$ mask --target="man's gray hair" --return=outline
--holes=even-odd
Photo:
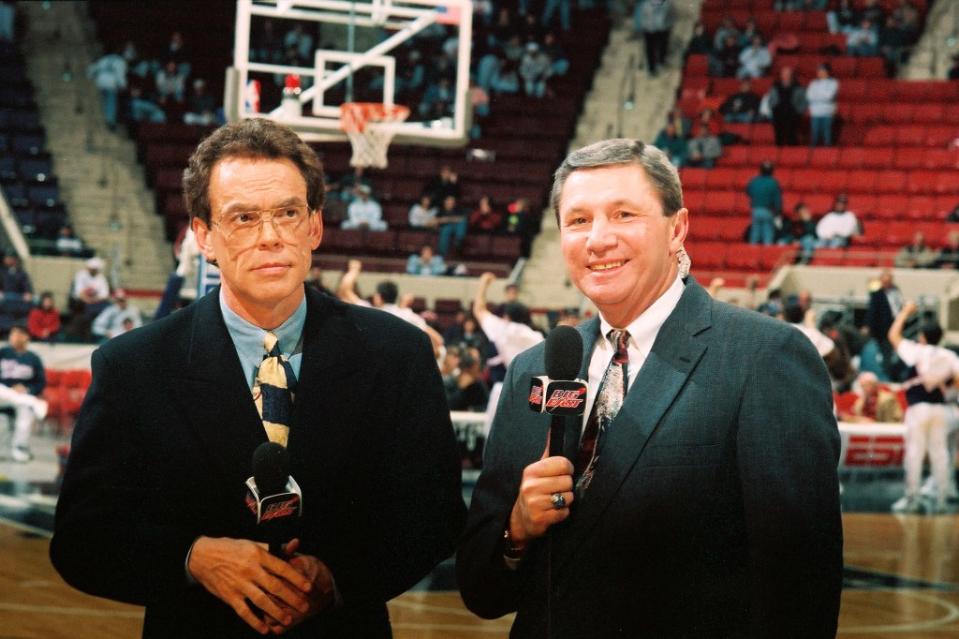
[[[682,189],[677,169],[672,165],[665,153],[656,147],[635,139],[617,138],[597,142],[570,153],[555,172],[550,201],[558,222],[560,197],[565,181],[573,171],[625,164],[637,164],[643,169],[660,198],[664,214],[668,217],[673,215],[683,208]]]

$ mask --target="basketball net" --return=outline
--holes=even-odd
[[[340,108],[340,126],[349,138],[353,152],[350,162],[352,166],[386,168],[388,163],[387,158],[388,147],[396,132],[395,124],[405,121],[411,111],[403,105],[389,105],[381,103],[366,103],[352,102],[342,104]]]

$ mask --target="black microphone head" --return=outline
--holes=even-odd
[[[581,335],[576,329],[565,325],[559,325],[552,330],[547,337],[545,344],[545,364],[547,377],[553,380],[572,380],[576,378],[581,366],[583,354],[583,344]]]
[[[253,476],[258,491],[262,496],[284,492],[289,476],[289,454],[285,447],[273,442],[265,442],[256,448],[253,455]]]

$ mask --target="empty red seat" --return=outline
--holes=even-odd
[[[772,270],[777,267],[782,263],[787,263],[791,262],[789,254],[795,252],[795,248],[788,245],[772,245],[768,246],[763,246],[760,253],[760,268],[766,270]]]
[[[925,168],[934,169],[959,168],[959,150],[947,149],[943,149],[921,148],[922,156],[922,166]]]
[[[703,203],[708,194],[702,190],[690,190],[684,187],[683,197],[684,205],[690,212],[694,216],[702,212],[703,207]]]
[[[917,123],[928,124],[939,124],[944,122],[946,117],[946,112],[944,104],[920,104],[915,107],[913,115],[913,121]]]
[[[959,198],[959,171],[953,170],[945,170],[937,172],[935,192],[939,194],[956,194]]]
[[[927,147],[940,148],[945,148],[952,144],[959,136],[959,132],[955,127],[941,126],[938,127],[932,126],[926,128],[922,141]],[[916,141],[917,145],[921,141]]]
[[[708,59],[706,55],[695,54],[688,57],[684,74],[685,77],[706,76],[708,73]]]
[[[859,219],[870,218],[876,216],[877,206],[877,197],[870,193],[850,193],[847,205],[849,209],[855,213]]]
[[[733,215],[736,213],[737,199],[737,191],[722,191],[710,192],[703,204],[704,213],[715,215]]]
[[[926,195],[916,195],[909,197],[907,207],[906,213],[909,219],[920,220],[928,220],[935,219],[935,197]]]
[[[871,193],[875,191],[877,174],[875,171],[863,170],[850,170],[848,180],[848,191],[855,192]]]
[[[936,192],[937,183],[941,172],[926,170],[915,170],[910,172],[909,171],[907,188],[909,193],[914,194],[932,194]]]
[[[688,248],[690,256],[696,266],[709,269],[720,269],[724,268],[727,249],[727,243],[719,242],[693,242]]]
[[[840,150],[836,148],[824,148],[820,147],[811,150],[809,162],[811,166],[818,168],[831,168],[836,166],[839,162]]]
[[[792,173],[792,178],[788,187],[792,190],[802,191],[806,192],[819,190],[819,183],[822,176],[822,171],[817,169],[794,169]]]
[[[863,168],[884,169],[892,167],[894,163],[895,152],[895,148],[891,147],[878,147],[870,149],[863,158]]]
[[[912,240],[915,230],[915,224],[910,222],[891,222],[884,238],[883,242],[886,246],[895,247],[900,247],[905,245]]]
[[[782,147],[779,153],[779,163],[784,166],[803,167],[809,165],[810,152],[808,148],[804,147]]]
[[[817,248],[812,256],[811,264],[817,266],[839,266],[843,264],[845,253],[845,249],[839,248]]]
[[[726,266],[731,269],[738,270],[756,270],[759,268],[761,255],[763,247],[761,245],[745,244],[740,244],[736,245],[732,245],[726,256]]]
[[[862,167],[864,159],[868,151],[860,147],[848,147],[840,149],[839,162],[839,166],[844,168],[853,169],[858,169]]]
[[[749,163],[758,169],[759,165],[766,160],[771,161],[775,164],[778,163],[779,153],[779,147],[771,145],[753,145],[746,147],[748,150]]]
[[[706,179],[711,169],[697,168],[684,168],[680,173],[681,182],[685,190],[701,190],[705,188],[706,184]]]
[[[866,103],[854,104],[852,108],[851,121],[861,124],[874,124],[883,120],[883,105],[875,103],[870,103]]]
[[[905,171],[891,170],[883,170],[876,173],[876,187],[877,191],[887,193],[900,193],[905,191],[907,180],[907,175]]]
[[[926,127],[913,125],[904,125],[895,128],[895,143],[900,146],[911,146],[919,144],[924,140],[927,134]]]
[[[880,218],[888,220],[904,220],[909,205],[908,196],[899,194],[885,195],[877,197],[876,214]]]
[[[856,63],[856,58],[849,56],[842,56],[831,59],[831,63],[830,61],[834,77],[850,78],[855,75]],[[843,80],[840,90],[840,99],[846,96],[846,86],[847,80]],[[854,94],[858,93],[854,90]]]
[[[896,144],[896,135],[895,128],[886,126],[874,126],[867,131],[863,142],[867,146],[891,146]]]
[[[839,100],[841,104],[844,101],[860,101],[866,97],[867,89],[867,81],[859,79],[850,78],[842,81],[839,91]],[[843,58],[835,58],[832,62],[834,73],[837,63],[843,60],[853,60],[853,66],[855,61],[850,58],[841,57]]]
[[[720,161],[723,166],[736,167],[749,165],[749,147],[737,145],[733,145],[725,148],[722,157]]]
[[[877,57],[864,57],[857,59],[856,70],[856,76],[864,78],[880,78],[885,77],[885,68],[884,59]]]
[[[819,176],[818,183],[821,189],[825,192],[834,193],[845,192],[848,187],[848,172],[844,170],[835,170],[819,171]]]
[[[907,147],[896,149],[895,156],[894,167],[901,169],[914,169],[922,167],[927,150],[923,148]]]

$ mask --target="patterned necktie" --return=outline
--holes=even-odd
[[[620,409],[627,392],[628,374],[628,355],[627,348],[629,337],[628,331],[614,329],[609,332],[608,339],[615,345],[616,350],[602,378],[597,395],[583,433],[580,449],[576,465],[576,472],[579,478],[576,485],[577,497],[582,497],[592,480],[599,457],[603,436]]]
[[[269,440],[285,447],[287,443],[296,383],[296,379],[291,366],[279,350],[278,339],[274,333],[268,331],[264,337],[264,348],[266,352],[258,369],[252,392],[257,409],[260,415]]]

